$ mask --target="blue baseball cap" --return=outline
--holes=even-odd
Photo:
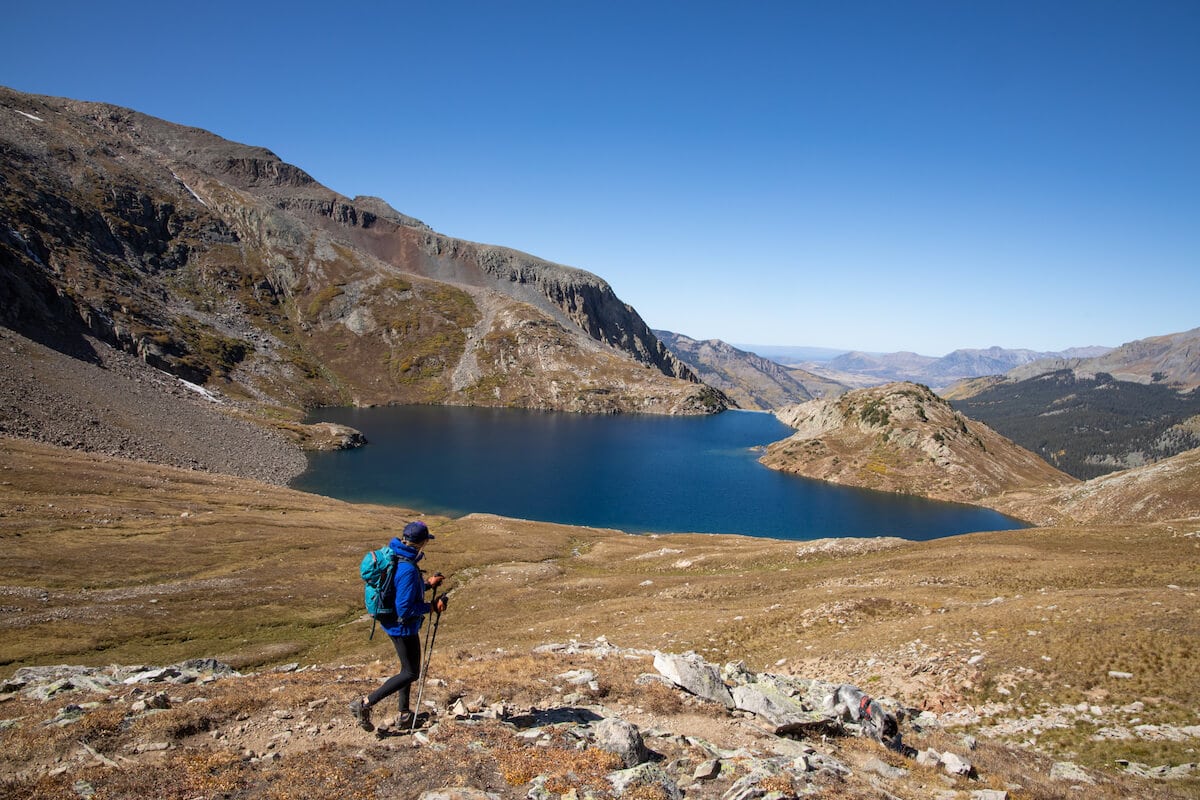
[[[436,538],[430,533],[426,524],[419,520],[408,523],[403,530],[402,539],[415,543],[419,543]]]

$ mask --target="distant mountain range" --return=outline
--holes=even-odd
[[[944,392],[958,410],[985,423],[1074,476],[1087,480],[1120,469],[1153,463],[1200,445],[1200,327],[1189,331],[1134,341],[1093,358],[1049,359],[1025,364],[1002,375],[963,381]]]
[[[825,361],[802,362],[799,366],[814,373],[850,386],[861,387],[896,381],[911,381],[940,389],[966,378],[1003,374],[1015,368],[1045,360],[1094,357],[1109,352],[1107,347],[1083,347],[1061,352],[1039,352],[1022,349],[991,348],[984,349],[960,349],[938,358],[907,352],[876,354],[855,351],[847,352]]]
[[[1183,389],[1189,389],[1200,386],[1200,327],[1184,332],[1150,337],[1127,343],[1100,353],[1069,351],[1059,358],[1035,362],[1012,369],[1005,374],[1007,380],[1016,381],[1061,369],[1069,370],[1078,377],[1092,377],[1106,373],[1117,380],[1141,383],[1161,383]]]
[[[795,366],[803,363],[828,361],[850,351],[843,349],[816,347],[769,345],[762,345],[738,343],[731,343],[735,348],[755,354],[786,366]]]
[[[878,353],[802,347],[743,345],[741,350],[751,356],[766,358],[786,367],[799,369],[845,387],[864,387],[899,381],[907,381],[928,385],[948,397],[968,396],[974,392],[972,379],[987,378],[980,386],[989,386],[1001,380],[1010,383],[1065,369],[1079,377],[1090,378],[1105,372],[1116,380],[1143,383],[1162,383],[1185,391],[1200,385],[1200,328],[1178,333],[1152,336],[1115,347],[1097,346],[1075,347],[1060,352],[1044,352],[996,347],[981,349],[958,349],[940,358],[909,352]]]
[[[961,349],[939,359],[912,353],[872,354],[847,351],[822,362],[806,362],[804,367],[786,367],[718,341],[700,342],[662,330],[655,333],[705,380],[746,408],[778,409],[813,397],[831,399],[849,391],[902,382],[941,387],[939,393],[954,403],[955,409],[979,421],[1077,479],[1089,479],[1118,470],[1153,463],[1200,445],[1200,342],[1200,329],[1148,338],[1114,348],[1084,347],[1053,354],[993,347],[983,350]],[[791,392],[781,387],[780,375],[789,376]],[[804,349],[778,348],[784,354]]]

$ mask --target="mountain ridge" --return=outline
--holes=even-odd
[[[1089,356],[1068,356],[1064,358],[1038,361],[1005,372],[1005,378],[1010,381],[1017,381],[1068,368],[1078,377],[1093,377],[1103,372],[1118,380],[1140,383],[1166,382],[1186,391],[1200,386],[1200,327],[1186,331],[1148,337],[1125,343],[1102,354]]]
[[[719,393],[704,385],[655,338],[639,315],[596,276],[512,250],[453,239],[371,197],[346,199],[265,148],[246,145],[115,106],[0,90],[0,148],[6,224],[0,230],[0,277],[9,299],[0,310],[0,321],[36,336],[53,326],[69,336],[90,333],[196,384],[211,383],[232,395],[299,408],[346,403],[434,402],[606,412],[709,413],[728,404]]]
[[[771,360],[716,339],[700,341],[679,333],[662,330],[653,330],[656,336],[706,383],[720,390],[745,410],[766,410],[844,391],[847,387],[801,369],[785,367]]]

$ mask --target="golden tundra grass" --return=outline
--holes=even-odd
[[[446,573],[453,602],[438,631],[432,672],[471,674],[470,659],[488,656],[493,696],[520,695],[525,679],[496,665],[527,657],[536,644],[602,637],[621,647],[698,652],[715,663],[742,658],[750,668],[852,683],[915,706],[948,711],[965,704],[1006,703],[1026,717],[1063,704],[1145,705],[1141,724],[1196,725],[1200,701],[1198,523],[1008,531],[883,547],[820,550],[801,543],[742,537],[687,534],[644,536],[475,515],[456,520],[427,518],[437,537],[425,563]],[[392,657],[385,637],[368,642],[356,565],[364,552],[383,543],[416,514],[391,508],[351,504],[243,480],[101,458],[0,438],[0,678],[33,664],[162,664],[210,655],[242,669],[296,660],[305,664],[361,664]],[[1118,758],[1152,764],[1195,762],[1194,742],[1094,742],[1089,728],[1011,736],[1016,744],[1032,739],[1045,753],[1111,769]]]

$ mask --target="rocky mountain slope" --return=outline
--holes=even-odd
[[[769,446],[761,460],[769,468],[851,486],[924,495],[934,499],[972,503],[1014,489],[1071,484],[1074,480],[985,426],[960,414],[927,387],[907,382],[854,391],[835,399],[816,400],[777,411],[776,416],[797,431],[791,437]]]
[[[375,198],[344,198],[263,148],[244,145],[114,106],[29,95],[0,88],[0,323],[48,344],[50,330],[66,338],[68,352],[87,333],[179,377],[234,397],[299,409],[317,405],[413,402],[521,406],[585,411],[710,412],[726,406],[721,394],[705,386],[657,340],[639,316],[597,276],[503,248],[445,237]]]
[[[1200,445],[1200,328],[1131,342],[1098,357],[1043,360],[1019,367],[1001,375],[960,382],[943,393],[958,409],[996,429],[1076,477],[1084,479],[1159,461]]]
[[[152,367],[136,357],[89,338],[82,341],[88,348],[69,355],[0,327],[0,434],[85,451],[284,484],[307,468],[302,450],[350,446],[353,440],[322,428],[277,420],[269,425],[252,423],[252,406],[209,391]]]
[[[800,369],[788,368],[753,353],[747,352],[719,340],[699,341],[678,333],[655,329],[656,336],[681,360],[695,371],[705,383],[720,390],[741,408],[751,410],[767,410],[806,401],[818,397],[835,396],[847,391],[847,387]]]
[[[1037,361],[1014,368],[1005,372],[1006,381],[1016,382],[1048,373],[1069,369],[1078,378],[1093,378],[1105,372],[1117,380],[1147,384],[1163,383],[1181,390],[1190,390],[1200,385],[1200,327],[1184,332],[1151,337],[1127,343],[1100,355],[1066,355],[1066,357]]]

